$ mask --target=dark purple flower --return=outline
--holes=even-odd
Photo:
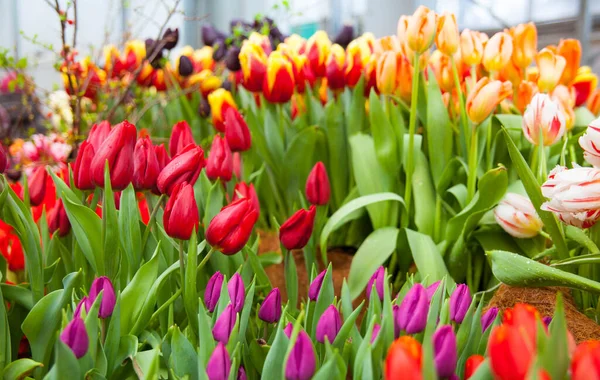
[[[457,361],[457,346],[456,337],[451,325],[447,325],[440,327],[432,336],[434,349],[436,370],[439,378],[447,378],[453,375],[456,369]]]
[[[341,30],[338,33],[334,39],[333,42],[345,48],[347,47],[350,42],[354,39],[354,29],[352,25],[343,25]]]
[[[548,327],[552,320],[552,317],[548,316],[544,317],[543,316],[542,320],[546,327]]]
[[[209,359],[206,368],[206,372],[208,376],[209,380],[227,380],[229,376],[230,371],[231,363],[230,357],[225,346],[222,342],[219,342]]]
[[[372,336],[371,337],[370,342],[372,345],[377,338],[381,328],[381,325],[377,324],[375,324],[373,328]]]
[[[370,279],[367,285],[366,293],[367,295],[367,299],[370,299],[371,295],[371,291],[374,283],[380,300],[383,300],[384,294],[385,270],[383,266],[380,266],[374,273]]]
[[[285,373],[286,380],[307,380],[311,379],[315,372],[316,366],[316,357],[313,345],[311,340],[307,333],[303,330],[301,330],[289,356],[288,360],[286,364]]]
[[[102,298],[98,314],[99,317],[104,319],[112,315],[116,303],[116,299],[112,283],[108,277],[102,276],[94,280],[90,288],[89,296],[86,302],[86,310],[89,311],[101,291],[103,292]]]
[[[425,288],[420,284],[416,283],[407,293],[400,306],[398,314],[398,325],[401,330],[405,330],[409,334],[413,334],[418,333],[424,330],[427,323],[427,318],[429,307],[429,302]]]
[[[459,284],[454,291],[450,297],[450,317],[451,321],[458,323],[462,323],[469,308],[472,300],[468,286],[465,284]]]
[[[207,309],[212,313],[218,303],[220,296],[222,285],[224,278],[223,274],[219,271],[217,271],[210,278],[206,287],[204,295],[204,299]]]
[[[435,282],[426,288],[427,296],[428,296],[428,300],[431,301],[441,282],[439,281],[437,281]]]
[[[280,292],[278,288],[274,288],[267,296],[264,300],[260,308],[258,313],[258,317],[262,320],[268,323],[274,323],[278,322],[281,316],[282,311],[281,306],[281,297]]]
[[[192,62],[188,56],[182,55],[179,60],[178,70],[179,74],[183,77],[186,77],[192,74],[194,70],[194,67]]]
[[[235,273],[229,281],[228,286],[228,291],[231,302],[233,305],[236,312],[241,312],[243,308],[244,304],[245,294],[245,289],[243,281],[239,273]]]
[[[227,36],[222,32],[216,29],[210,24],[204,24],[201,28],[201,32],[202,38],[204,45],[211,46],[218,40],[224,40]]]
[[[241,68],[241,64],[239,59],[240,49],[238,46],[230,46],[227,51],[225,57],[225,63],[227,68],[231,71],[239,71]]]
[[[309,299],[313,301],[317,301],[323,283],[324,277],[327,271],[325,270],[324,270],[320,273],[319,273],[311,283],[309,289],[308,295]]]
[[[214,339],[219,342],[226,344],[228,343],[230,335],[235,325],[236,321],[236,312],[231,303],[230,303],[221,314],[216,321],[213,327],[212,332]]]
[[[338,310],[334,305],[330,305],[323,313],[320,318],[317,324],[316,331],[316,338],[318,342],[323,343],[325,342],[325,338],[326,336],[330,343],[334,341],[341,328],[342,324],[341,316]]]
[[[67,345],[78,359],[82,357],[87,353],[89,344],[89,339],[83,319],[76,317],[66,325],[60,336],[61,341]]]
[[[497,316],[499,311],[497,307],[491,307],[482,315],[481,319],[481,323],[482,333],[486,331],[492,324],[495,320]]]

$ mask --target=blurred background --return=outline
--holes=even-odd
[[[284,34],[297,33],[307,38],[317,30],[323,29],[333,36],[346,24],[353,25],[357,34],[368,30],[378,37],[395,33],[398,16],[411,13],[420,5],[425,5],[439,12],[448,11],[456,14],[459,27],[480,30],[492,34],[496,31],[524,22],[533,21],[538,25],[539,46],[557,43],[560,38],[574,37],[581,41],[583,49],[583,64],[591,65],[595,73],[600,72],[600,0],[594,0],[214,0],[180,0],[177,10],[169,20],[167,27],[180,29],[180,48],[186,45],[201,47],[200,25],[210,23],[221,30],[228,31],[231,19],[253,20],[256,16],[267,16],[273,19]],[[50,90],[61,81],[54,67],[56,55],[50,49],[58,50],[61,37],[56,13],[51,7],[55,0],[0,0],[0,48],[10,49],[17,57],[28,57],[31,73],[40,87]],[[81,55],[91,53],[92,57],[100,57],[97,49],[107,43],[121,45],[129,38],[143,39],[154,38],[175,4],[175,0],[81,0],[77,2],[79,21],[77,45]],[[62,7],[67,0],[58,0]]]

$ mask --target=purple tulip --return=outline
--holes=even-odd
[[[402,329],[400,326],[399,320],[400,316],[400,306],[395,304],[394,303],[393,308],[394,328],[394,334],[395,338],[398,338]]]
[[[494,307],[490,308],[485,312],[481,318],[481,323],[482,333],[486,331],[492,324],[495,320],[497,316],[499,311],[497,307]]]
[[[223,274],[217,270],[209,280],[204,293],[204,299],[207,309],[212,313],[218,303],[220,296],[222,285],[224,278]]]
[[[244,367],[240,365],[240,366],[238,369],[237,380],[247,380],[247,376]]]
[[[324,270],[320,273],[319,273],[311,283],[309,289],[308,295],[309,299],[313,301],[317,301],[323,283],[324,277],[326,273],[326,270]]]
[[[334,341],[341,328],[342,323],[340,314],[338,310],[334,305],[330,305],[323,313],[320,318],[317,324],[316,331],[316,338],[318,342],[323,343],[325,342],[325,338],[326,336],[330,343]]]
[[[450,297],[450,317],[451,321],[458,323],[462,323],[469,308],[472,300],[468,286],[465,284],[459,284],[454,291]]]
[[[301,330],[296,341],[286,364],[285,374],[286,380],[309,380],[313,375],[316,368],[316,357],[311,339],[305,331]]]
[[[236,321],[236,312],[231,303],[230,303],[218,318],[213,326],[212,333],[215,340],[222,343],[227,344],[229,340],[230,335],[235,325]]]
[[[381,325],[377,324],[375,324],[373,328],[372,336],[371,337],[370,342],[372,345],[377,338],[381,328]]]
[[[367,299],[370,299],[371,295],[371,290],[375,281],[375,286],[380,300],[383,300],[384,293],[385,271],[384,267],[380,266],[374,273],[370,279],[367,285],[366,293],[367,295]]]
[[[427,323],[427,316],[429,308],[429,302],[425,288],[420,284],[416,283],[407,293],[400,306],[398,314],[398,325],[401,330],[405,330],[409,334],[413,334],[418,333],[424,330]]]
[[[293,331],[293,325],[290,321],[283,330],[287,337],[290,339]]]
[[[230,357],[225,346],[222,342],[219,342],[209,359],[206,368],[206,372],[208,376],[209,380],[228,380],[231,364]]]
[[[239,273],[235,273],[229,281],[228,286],[228,291],[231,302],[234,307],[236,312],[241,312],[243,308],[244,304],[245,293],[245,289],[243,281]]]
[[[435,282],[426,288],[427,296],[430,303],[441,282],[439,281],[437,281]]]
[[[552,320],[552,317],[548,316],[542,318],[542,322],[544,323],[546,327],[548,327]]]
[[[73,318],[77,318],[75,317],[81,318],[81,312],[82,308],[86,307],[86,312],[87,310],[86,304],[88,303],[88,296],[84,296],[77,305],[75,310],[73,314]]]
[[[282,311],[281,306],[281,297],[280,292],[278,288],[273,288],[264,300],[260,308],[258,313],[258,317],[262,320],[268,323],[274,323],[278,322],[281,316]]]
[[[91,285],[88,299],[86,302],[86,310],[89,311],[101,291],[103,291],[103,295],[98,314],[99,317],[103,319],[112,315],[116,303],[116,299],[112,283],[108,277],[102,276],[95,279]]]
[[[447,378],[453,375],[456,369],[457,361],[457,346],[456,337],[451,325],[446,325],[439,328],[432,337],[434,349],[436,370],[439,378]]]
[[[89,344],[89,339],[83,319],[76,317],[66,325],[60,336],[61,341],[67,345],[78,359],[82,357],[87,353]]]

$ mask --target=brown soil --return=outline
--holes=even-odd
[[[535,306],[542,316],[552,316],[554,312],[556,295],[561,292],[563,296],[568,329],[573,335],[577,343],[592,339],[600,340],[600,326],[577,309],[573,298],[568,288],[549,287],[535,288],[512,287],[502,284],[490,301],[489,307],[497,307],[502,311],[513,306],[518,303],[527,303]]]

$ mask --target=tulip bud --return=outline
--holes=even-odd
[[[294,76],[292,64],[281,52],[275,51],[268,56],[266,74],[264,77],[263,90],[264,97],[270,102],[275,103],[285,103],[290,100],[294,92]]]
[[[32,174],[28,180],[28,185],[30,201],[31,206],[37,206],[41,205],[44,200],[46,193],[46,189],[49,176],[44,166],[39,166],[35,168]]]
[[[584,105],[588,100],[592,94],[595,90],[598,84],[598,78],[591,70],[590,66],[584,66],[580,67],[575,78],[572,83],[572,87],[574,88],[576,97],[575,98],[575,106],[578,107]]]
[[[109,278],[102,275],[94,280],[90,288],[89,296],[86,302],[86,310],[89,311],[101,291],[102,291],[102,298],[98,314],[98,317],[104,319],[112,315],[116,302],[113,286]]]
[[[484,50],[482,41],[477,33],[472,31],[468,29],[464,29],[460,36],[460,46],[461,56],[464,63],[470,66],[476,65],[480,64],[482,59]]]
[[[239,71],[241,69],[241,65],[240,61],[239,56],[241,50],[238,46],[232,45],[228,49],[225,55],[224,61],[227,69],[233,72]]]
[[[210,357],[207,363],[206,367],[206,371],[209,380],[227,380],[229,377],[231,366],[231,361],[225,345],[223,342],[219,342]]]
[[[495,377],[501,379],[525,379],[536,356],[536,346],[535,342],[525,335],[525,331],[520,331],[520,329],[504,324],[493,329],[488,340],[488,351],[490,366]]]
[[[450,300],[450,320],[457,323],[462,323],[471,304],[472,300],[468,286],[465,284],[458,284],[455,290],[451,295]]]
[[[0,146],[0,174],[3,174],[9,166],[9,160],[6,152],[3,146],[1,144]]]
[[[225,137],[230,149],[234,152],[239,152],[248,150],[251,146],[251,135],[248,127],[245,121],[239,112],[234,107],[229,107],[225,112]]]
[[[560,82],[566,85],[570,85],[575,78],[580,65],[582,50],[581,43],[576,39],[561,39],[557,48],[556,53],[565,59],[564,69],[560,78]]]
[[[320,318],[317,324],[316,331],[316,337],[317,341],[321,343],[325,343],[325,338],[327,338],[331,344],[333,343],[342,326],[342,322],[340,314],[338,310],[334,305],[330,305],[323,313]]]
[[[220,132],[226,132],[225,123],[226,110],[230,107],[237,109],[236,105],[230,92],[226,90],[221,88],[214,91],[208,95],[208,101],[210,105],[213,123],[215,128]]]
[[[354,40],[354,28],[352,25],[344,24],[336,36],[333,41],[334,44],[337,44],[345,48],[347,46]]]
[[[511,34],[513,38],[513,48],[512,59],[515,65],[521,68],[527,68],[533,61],[537,52],[537,30],[535,24],[532,22],[524,24],[520,24],[513,28],[511,28]]]
[[[237,315],[236,311],[230,302],[218,318],[215,323],[212,330],[212,335],[215,340],[224,344],[228,343],[231,333],[235,327]]]
[[[316,215],[316,209],[313,204],[308,210],[303,209],[299,210],[293,215],[283,224],[281,226],[279,232],[279,238],[282,245],[288,250],[301,249],[305,247],[309,240],[313,231],[315,215]]]
[[[403,336],[393,342],[389,349],[385,360],[384,375],[384,379],[394,379],[400,376],[407,379],[422,379],[422,348],[420,343],[411,336]]]
[[[299,334],[288,358],[285,368],[285,376],[286,380],[307,380],[311,379],[315,372],[316,368],[316,355],[310,338],[304,330],[300,330]]]
[[[400,97],[405,100],[410,101],[411,96],[412,76],[412,68],[410,63],[404,55],[397,52],[389,51],[382,54],[377,61],[376,72],[376,78],[377,88],[382,94],[395,95]]]
[[[241,198],[222,208],[220,212],[211,221],[206,231],[206,239],[210,245],[227,255],[235,254],[242,249],[247,242],[252,232],[252,230],[258,218],[258,213],[252,200],[245,198]]]
[[[427,297],[429,302],[431,301],[441,282],[440,281],[436,281],[426,288]]]
[[[352,42],[347,46],[344,73],[345,77],[344,80],[347,85],[352,88],[357,84],[361,77],[364,69],[372,54],[367,41],[362,37],[360,37]]]
[[[309,175],[306,182],[306,187],[305,189],[307,198],[310,203],[314,205],[324,205],[328,203],[330,198],[330,184],[326,169],[323,163],[320,161],[315,164]]]
[[[485,68],[488,72],[496,72],[502,70],[510,62],[513,51],[513,46],[512,37],[507,32],[498,32],[485,44],[482,61]]]
[[[512,94],[512,85],[509,81],[503,82],[496,80],[490,80],[487,76],[479,80],[471,91],[470,91],[466,100],[466,107],[469,118],[475,123],[481,123],[491,114],[500,103],[503,100]]]
[[[377,338],[379,333],[381,329],[381,325],[376,323],[373,328],[372,335],[370,341],[371,344],[373,344]]]
[[[280,292],[278,288],[273,288],[264,300],[258,312],[258,317],[263,321],[270,323],[274,323],[278,322],[281,316],[282,311],[281,306],[281,297]]]
[[[178,70],[179,75],[183,77],[187,77],[194,73],[194,69],[193,64],[190,58],[184,55],[183,55],[179,57]]]
[[[187,121],[183,120],[175,124],[172,129],[171,134],[169,141],[169,151],[171,156],[174,157],[184,149],[187,145],[195,143],[192,134],[190,127]]]
[[[161,170],[156,155],[155,147],[152,144],[150,137],[146,136],[137,141],[134,152],[134,163],[133,186],[136,191],[149,190],[155,188],[158,176]]]
[[[233,201],[236,201],[238,199],[245,198],[250,199],[252,205],[258,214],[260,213],[260,209],[259,200],[257,195],[253,184],[248,185],[248,184],[244,182],[240,182],[235,185],[234,190]]]
[[[162,40],[164,49],[169,50],[173,49],[176,46],[178,42],[179,36],[178,28],[173,29],[167,28],[162,37]]]
[[[202,96],[198,107],[198,115],[202,118],[207,118],[211,113],[211,109],[207,99],[205,96]]]
[[[136,138],[137,132],[135,126],[126,121],[123,121],[112,129],[110,133],[95,153],[90,167],[92,180],[97,186],[104,187],[104,172],[107,161],[110,174],[111,187],[115,190],[121,190],[125,189],[132,179],[134,170],[133,158],[133,154],[136,142]]]
[[[233,172],[233,166],[232,153],[228,145],[226,140],[218,134],[214,136],[213,140],[207,161],[206,168],[206,173],[209,179],[213,180],[220,179],[224,182],[231,180]]]
[[[364,96],[368,97],[372,89],[374,89],[378,95],[380,91],[377,87],[377,58],[374,56],[370,56],[368,61],[364,67],[363,74],[365,78],[365,83]]]
[[[551,324],[552,318],[553,317],[548,316],[542,318],[542,321],[546,327],[549,327],[550,322]]]
[[[199,221],[199,216],[197,204],[195,199],[193,187],[186,182],[182,182],[175,185],[165,207],[163,215],[163,222],[165,231],[170,237],[183,240],[189,240],[194,232],[194,229],[198,231]]]
[[[432,69],[438,83],[441,89],[446,92],[451,92],[455,86],[452,70],[452,65],[450,57],[443,54],[439,50],[435,50],[431,55],[429,59],[429,65]]]
[[[48,212],[48,228],[51,233],[58,231],[58,236],[62,237],[66,236],[70,232],[71,226],[63,204],[61,199],[59,198],[52,209]]]
[[[451,13],[446,12],[438,19],[437,32],[435,37],[435,41],[438,48],[442,53],[448,56],[454,55],[458,49],[460,42],[460,37],[455,15]]]
[[[339,90],[345,88],[345,73],[344,71],[346,63],[346,53],[344,49],[340,45],[334,44],[331,48],[329,56],[326,63],[326,76],[328,83],[329,88],[333,90]]]
[[[435,357],[435,363],[437,375],[441,378],[448,378],[454,375],[457,362],[457,341],[452,326],[446,325],[441,327],[434,333],[432,338],[433,342]]]
[[[324,31],[316,31],[308,40],[306,44],[305,53],[307,57],[310,69],[316,77],[324,77],[326,73],[326,62],[330,52],[331,46],[331,42]]]
[[[166,165],[164,169],[160,173],[157,179],[157,187],[161,194],[166,194],[170,195],[176,185],[185,182],[193,186],[197,179],[203,167],[205,166],[204,153],[201,147],[191,144],[186,147]]]
[[[595,379],[600,377],[600,343],[596,340],[589,340],[578,345],[572,356],[570,367],[571,380],[578,380]]]
[[[594,116],[598,116],[600,112],[600,89],[596,89],[594,90],[593,90],[589,97],[586,105],[587,107]]]
[[[87,353],[89,345],[89,339],[83,319],[76,317],[68,323],[62,332],[60,336],[61,341],[69,347],[77,359],[83,357]]]
[[[203,24],[201,28],[201,32],[203,44],[208,46],[212,46],[218,40],[226,39],[226,35],[222,32],[216,29],[212,25],[208,24]]]
[[[105,120],[97,124],[93,124],[88,134],[86,141],[90,143],[94,147],[94,151],[97,151],[103,143],[107,138],[110,133],[111,129],[110,123],[106,120]]]
[[[422,285],[417,283],[410,289],[404,298],[399,308],[398,317],[398,325],[401,330],[405,330],[409,334],[414,334],[422,332],[425,328],[427,323],[427,317],[429,309],[429,301],[426,290]]]
[[[464,376],[465,380],[469,379],[470,378],[474,375],[478,368],[485,359],[482,355],[478,355],[476,354],[469,357],[468,357],[465,363],[465,367]]]
[[[247,380],[247,376],[244,368],[243,365],[239,365],[241,366],[238,369],[237,380]]]
[[[367,286],[366,291],[367,299],[371,300],[371,293],[374,282],[376,289],[377,293],[380,300],[383,300],[384,295],[385,277],[385,268],[381,265],[374,273],[369,280]]]
[[[319,273],[311,283],[309,289],[308,296],[311,301],[317,301],[327,270],[324,270],[320,273]]]
[[[205,290],[204,297],[204,301],[206,306],[208,310],[212,313],[218,303],[220,296],[222,285],[224,278],[223,274],[219,270],[213,274],[209,280]]]
[[[94,155],[94,148],[90,142],[85,141],[80,145],[74,166],[72,167],[74,184],[79,190],[91,190],[95,188],[91,178],[91,173],[89,169]]]
[[[600,169],[600,118],[599,118],[592,121],[588,126],[585,133],[579,137],[579,143],[580,147],[584,150],[584,159],[593,166]]]
[[[544,146],[548,146],[552,145],[560,140],[566,130],[565,118],[563,113],[560,108],[558,103],[554,101],[546,94],[536,94],[527,108],[523,117],[522,126],[523,132],[528,141],[535,145],[539,145],[541,141]]]
[[[159,172],[163,170],[168,164],[170,161],[170,159],[165,147],[164,144],[159,144],[161,145],[154,146],[155,153],[157,158],[157,160],[159,167]]]
[[[530,81],[524,80],[519,83],[517,89],[517,93],[514,97],[514,102],[517,109],[523,114],[533,98],[538,92],[538,89],[536,83]]]
[[[494,322],[495,321],[499,311],[497,307],[491,307],[485,312],[481,318],[481,323],[482,333],[484,333]]]
[[[494,210],[494,215],[497,223],[510,235],[517,238],[531,238],[537,236],[543,227],[543,223],[537,214],[534,206],[528,198],[515,193],[507,193],[505,197]]]
[[[89,301],[88,302],[89,297],[88,296],[84,296],[79,302],[76,307],[73,314],[73,318],[81,318],[81,311],[85,308],[87,313],[87,308],[86,306]]]
[[[406,31],[406,37],[408,45],[413,52],[422,53],[429,49],[433,41],[436,30],[436,17],[435,12],[424,6],[419,6],[412,16],[409,19]]]
[[[259,44],[246,40],[243,44],[239,56],[243,78],[242,84],[248,91],[255,92],[260,92],[263,88],[263,84],[267,70],[267,56],[263,48]]]
[[[539,72],[539,76],[537,82],[538,87],[541,92],[550,92],[558,85],[566,65],[566,59],[547,48],[544,48],[537,54],[536,61]]]
[[[228,286],[228,292],[231,302],[233,305],[236,312],[241,312],[243,308],[245,299],[245,289],[243,281],[239,273],[235,273],[229,281]]]

